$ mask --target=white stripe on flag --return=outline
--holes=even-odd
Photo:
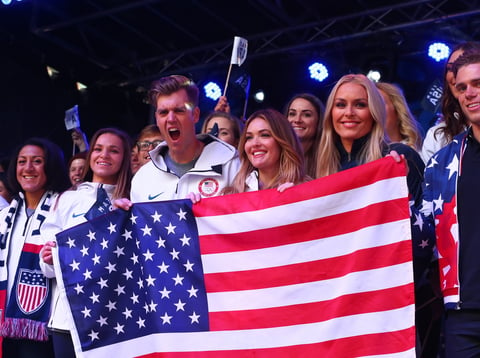
[[[281,266],[291,264],[306,262],[345,255],[363,249],[386,245],[410,239],[410,220],[399,221],[365,228],[358,231],[316,240],[316,242],[309,241],[269,248],[217,254],[202,254],[203,268],[205,274],[223,272],[231,272]]]
[[[305,303],[326,301],[338,297],[345,295],[378,290],[405,285],[412,282],[413,277],[405,274],[405,272],[411,271],[411,262],[395,265],[383,268],[351,273],[342,277],[329,280],[323,280],[315,282],[253,290],[243,290],[230,292],[208,293],[209,312],[235,311],[273,307],[279,307]]]

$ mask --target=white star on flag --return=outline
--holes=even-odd
[[[155,212],[152,216],[154,224],[155,222],[159,222],[161,221],[160,219],[162,215],[160,214],[156,211]]]
[[[108,228],[108,229],[110,233],[111,234],[115,232],[116,232],[116,224],[110,223],[109,227]]]

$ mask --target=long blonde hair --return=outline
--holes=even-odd
[[[306,181],[305,173],[303,151],[298,139],[292,127],[285,116],[281,113],[273,109],[263,109],[255,112],[248,118],[241,136],[238,148],[241,164],[240,168],[233,182],[232,186],[224,189],[223,194],[246,192],[246,179],[255,168],[250,162],[245,151],[246,131],[250,123],[257,118],[262,118],[269,124],[272,130],[272,136],[281,148],[279,171],[274,179],[262,189],[274,188],[283,183],[290,182],[297,184]]]
[[[385,93],[390,99],[397,115],[399,132],[403,142],[411,147],[415,150],[420,150],[422,145],[422,136],[416,120],[411,112],[401,88],[391,83],[381,82],[376,83],[376,87]]]
[[[366,89],[368,100],[368,106],[373,119],[373,124],[370,136],[361,150],[358,158],[359,164],[363,164],[378,159],[382,157],[382,148],[386,142],[386,135],[384,131],[386,116],[385,104],[381,95],[373,82],[364,75],[360,74],[349,74],[342,77],[335,85],[330,93],[326,104],[325,117],[323,123],[323,130],[317,154],[317,178],[322,177],[338,172],[340,169],[340,154],[335,144],[340,141],[340,137],[335,131],[331,114],[338,88],[345,83],[349,83],[358,84]]]

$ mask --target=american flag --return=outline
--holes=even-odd
[[[383,356],[394,357],[415,357],[414,296],[409,209],[404,166],[394,163],[393,158],[385,158],[366,165],[293,187],[282,193],[266,190],[205,199],[193,206],[186,200],[134,204],[130,212],[117,210],[57,235],[62,276],[56,279],[66,290],[75,324],[72,334],[79,357],[187,356],[276,357],[300,356],[333,357]]]

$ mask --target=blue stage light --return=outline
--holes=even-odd
[[[450,53],[450,48],[445,44],[443,43],[438,42],[431,44],[428,49],[428,55],[432,58],[438,62],[444,59],[447,59]]]
[[[15,1],[13,0],[1,0],[1,2],[3,5],[7,5],[7,6],[12,4]],[[16,2],[20,2],[23,0],[16,0]]]
[[[322,64],[322,63],[316,62],[309,66],[310,77],[320,82],[321,82],[328,77],[328,70],[325,65]]]
[[[220,97],[222,93],[221,89],[218,84],[217,84],[213,82],[208,82],[204,87],[205,95],[208,99],[209,98],[213,100],[217,100]]]

